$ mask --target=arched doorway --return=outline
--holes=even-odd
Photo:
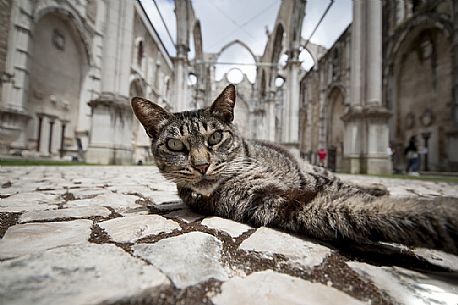
[[[78,120],[80,99],[82,84],[88,68],[88,60],[82,40],[75,28],[66,17],[56,13],[48,13],[41,17],[35,25],[32,38],[32,57],[31,55],[29,97],[27,106],[33,118],[29,123],[27,133],[29,141],[29,146],[33,147],[41,156],[58,157],[76,157],[81,150],[81,142],[76,139],[76,129]]]
[[[344,123],[342,119],[341,119],[344,114],[345,109],[344,104],[344,96],[341,89],[334,87],[329,94],[328,99],[328,131],[327,135],[328,151],[328,166],[332,171],[336,171],[338,172],[343,170],[343,152],[344,130]]]
[[[412,33],[411,38],[403,42],[396,60],[395,72],[396,80],[395,84],[396,90],[394,107],[395,115],[395,134],[398,154],[402,156],[403,150],[412,136],[416,136],[416,143],[420,151],[427,154],[421,155],[422,161],[421,170],[447,170],[449,160],[446,131],[452,129],[451,105],[452,97],[452,76],[451,45],[443,30],[435,28],[416,29],[416,33]]]

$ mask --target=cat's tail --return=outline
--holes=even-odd
[[[454,254],[458,254],[458,198],[436,198],[431,200],[412,198],[407,199],[388,197],[375,197],[364,194],[359,194],[352,196],[339,197],[327,195],[319,195],[312,200],[305,204],[299,204],[300,199],[290,203],[288,215],[289,221],[282,224],[285,228],[310,235],[318,239],[331,240],[351,240],[359,243],[376,242],[384,242],[404,244],[410,246],[442,250]]]

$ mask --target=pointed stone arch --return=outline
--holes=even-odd
[[[281,53],[284,49],[284,44],[285,30],[284,26],[282,22],[279,22],[276,26],[274,33],[274,38],[272,46],[272,51],[271,62],[274,63],[278,63],[280,56]]]
[[[202,37],[202,33],[200,20],[196,20],[193,27],[193,39],[195,51],[195,58],[199,60],[202,60],[203,58],[203,54]]]
[[[221,55],[223,53],[228,49],[236,45],[238,45],[247,50],[250,54],[255,62],[257,62],[257,57],[253,52],[249,46],[242,41],[238,39],[236,39],[232,41],[223,46],[216,54],[215,59],[215,61],[217,61]]]
[[[69,24],[76,35],[78,35],[83,43],[84,48],[88,61],[88,65],[92,65],[94,61],[92,49],[92,37],[96,34],[94,29],[83,19],[73,5],[70,4],[68,0],[64,0],[57,3],[51,0],[45,0],[41,1],[38,1],[36,6],[34,10],[33,17],[34,22],[37,23],[41,18],[47,14],[52,13],[65,16],[72,21]]]
[[[344,138],[344,123],[342,119],[345,112],[345,92],[341,86],[333,86],[329,91],[327,98],[326,108],[326,119],[327,125],[326,140],[329,153],[328,166],[335,171],[343,171]]]

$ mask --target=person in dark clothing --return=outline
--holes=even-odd
[[[418,150],[416,144],[416,138],[417,137],[413,136],[409,139],[409,145],[405,148],[404,153],[405,157],[406,155],[407,163],[406,172],[411,173],[415,173],[418,171],[419,165],[419,155]]]

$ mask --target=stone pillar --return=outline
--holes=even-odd
[[[284,102],[283,121],[283,135],[282,144],[289,148],[293,152],[298,154],[299,144],[299,119],[300,97],[300,83],[298,79],[299,75],[301,62],[298,58],[299,50],[292,50],[288,52],[289,54],[289,59],[286,65],[287,77],[286,84],[286,98]]]
[[[269,98],[267,100],[265,104],[265,109],[267,125],[267,140],[273,142],[275,141],[275,92],[273,92],[269,94]]]
[[[452,81],[453,87],[453,121],[458,128],[458,0],[454,0],[453,4],[454,10],[454,20],[453,43],[452,55],[453,73],[453,83]]]
[[[187,84],[186,66],[187,62],[187,57],[188,47],[185,45],[176,45],[177,53],[175,59],[174,57],[175,77],[175,101],[174,105],[175,107],[174,111],[182,111],[187,110],[186,94]]]
[[[350,108],[343,118],[345,123],[344,158],[344,169],[352,173],[367,173],[374,174],[391,172],[391,163],[386,152],[389,142],[388,120],[390,113],[382,104],[382,1],[353,1],[352,50]]]
[[[196,105],[197,109],[200,109],[206,107],[205,95],[205,91],[204,87],[202,83],[198,82],[196,85],[195,93]]]
[[[26,134],[27,123],[30,118],[26,113],[25,109],[28,97],[29,73],[29,62],[30,54],[32,19],[28,16],[31,16],[33,10],[31,1],[11,1],[11,14],[8,32],[5,68],[2,77],[3,84],[1,88],[0,109],[0,149],[2,153],[7,153],[12,144],[16,142],[16,146],[22,149],[26,149],[27,143]]]
[[[318,134],[318,148],[327,148],[327,124],[326,126],[327,121],[326,118],[327,114],[325,110],[326,110],[326,106],[327,98],[326,99],[327,91],[327,87],[326,82],[327,82],[324,78],[324,73],[322,73],[321,76],[321,80],[322,80],[320,89],[319,94],[319,124],[318,129],[319,127]]]
[[[104,35],[101,93],[97,98],[88,103],[91,108],[91,124],[89,148],[86,153],[86,161],[93,163],[114,164],[130,164],[132,160],[132,113],[129,100],[130,74],[132,56],[133,29],[135,2],[128,0],[106,2],[106,25]]]
[[[453,67],[452,70],[453,76],[452,80],[453,92],[452,91],[453,97],[452,114],[453,128],[447,132],[447,144],[449,164],[448,163],[449,170],[454,171],[458,171],[458,158],[457,154],[458,148],[458,0],[453,0],[454,18],[454,24],[452,52],[452,63]]]
[[[174,65],[175,69],[174,73],[175,77],[174,87],[174,96],[175,100],[171,103],[175,107],[174,111],[182,111],[187,110],[186,92],[187,90],[187,62],[188,58],[187,55],[189,51],[189,34],[191,30],[189,28],[190,19],[189,8],[190,5],[189,0],[176,0],[175,3],[176,27],[176,55],[174,59]]]

